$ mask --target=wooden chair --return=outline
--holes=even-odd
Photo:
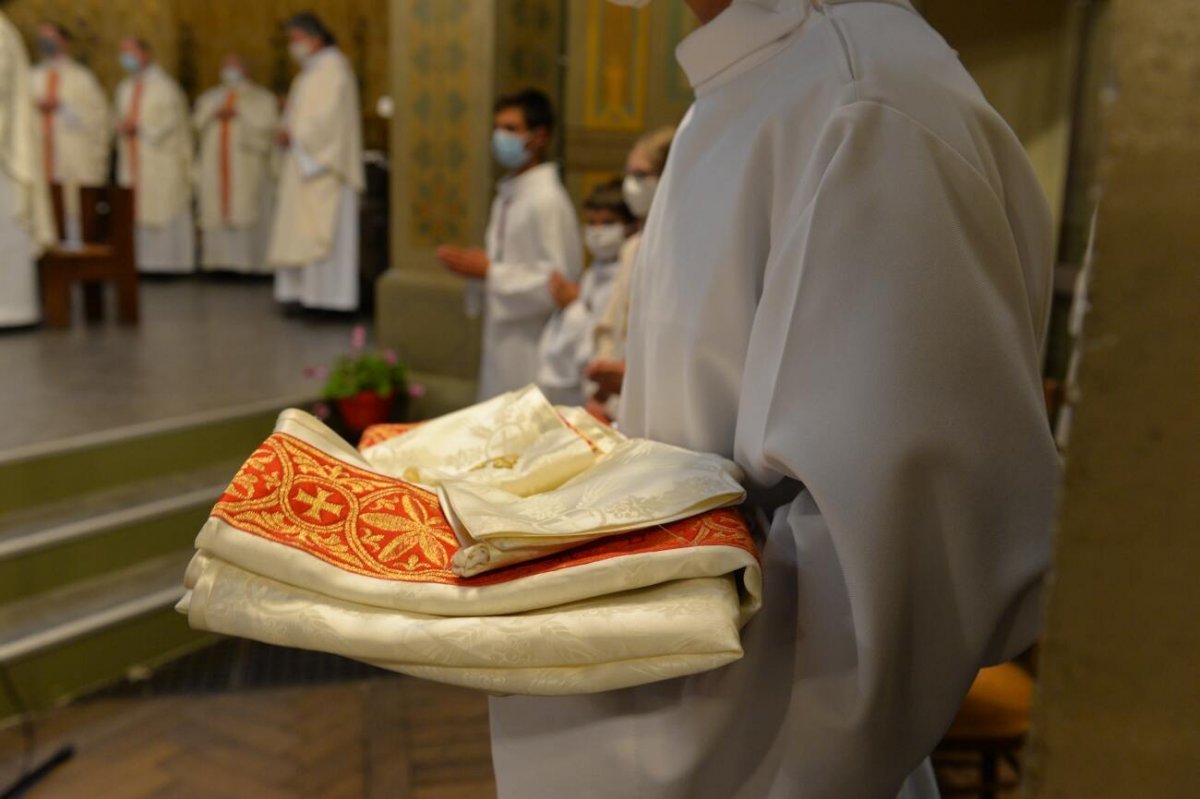
[[[933,762],[939,773],[973,771],[976,778],[972,784],[951,784],[939,778],[942,797],[969,796],[993,799],[1002,791],[1009,791],[1017,787],[1016,780],[1002,776],[1000,767],[1003,762],[1015,775],[1019,775],[1018,755],[1030,728],[1033,688],[1033,678],[1024,667],[1015,663],[1005,663],[979,672],[955,720],[934,755]]]
[[[112,283],[116,292],[118,321],[135,325],[139,319],[138,283],[134,246],[134,206],[132,190],[125,188],[108,186],[80,188],[80,222],[83,244],[80,248],[67,250],[60,246],[51,247],[42,256],[39,267],[44,320],[49,327],[69,328],[71,320],[70,294],[72,285],[80,283],[83,291],[85,319],[98,322],[103,316],[103,286]],[[65,230],[65,212],[62,186],[55,184],[51,189],[56,224],[59,231]]]

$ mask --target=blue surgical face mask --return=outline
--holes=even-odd
[[[526,148],[526,139],[522,135],[506,130],[497,129],[493,131],[492,148],[495,159],[500,165],[509,170],[515,170],[524,166],[530,160],[530,154]]]
[[[132,74],[138,72],[142,66],[140,59],[134,54],[127,52],[121,52],[119,55],[119,61],[122,68],[128,73]]]

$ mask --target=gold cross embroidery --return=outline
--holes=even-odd
[[[331,496],[331,492],[318,488],[316,488],[316,497],[301,488],[294,497],[296,501],[308,503],[310,507],[302,515],[319,523],[323,521],[321,514],[325,512],[333,513],[335,519],[340,518],[345,506],[339,504],[325,501]]]

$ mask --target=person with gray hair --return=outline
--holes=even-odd
[[[280,302],[317,310],[355,311],[359,303],[358,264],[358,203],[365,184],[362,154],[361,112],[357,82],[347,57],[337,48],[334,36],[316,15],[304,11],[285,20],[289,53],[301,67],[289,91],[283,122],[275,137],[283,155],[278,186],[278,198],[267,256],[268,264],[277,270],[274,296]]]

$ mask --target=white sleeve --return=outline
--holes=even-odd
[[[1039,345],[1043,321],[1033,309],[1005,208],[985,178],[940,139],[897,111],[871,103],[856,103],[834,116],[818,149],[824,169],[809,200],[779,216],[745,362],[738,414],[736,458],[761,488],[789,479],[806,490],[775,512],[766,549],[790,552],[797,617],[794,750],[802,796],[890,796],[941,739],[980,666],[1013,656],[1033,642],[1038,623],[1037,599],[1050,554],[1057,463],[1040,390]]]
[[[486,279],[488,317],[497,321],[507,321],[547,315],[556,309],[548,288],[548,282],[552,272],[559,271],[572,280],[578,280],[582,270],[582,252],[577,221],[573,210],[565,199],[550,196],[535,209],[533,217],[536,228],[536,255],[528,261],[498,261],[490,264]]]
[[[293,139],[291,143],[291,151],[297,163],[302,179],[308,180],[321,174],[327,169],[324,165],[316,161],[304,148],[299,141]]]
[[[203,133],[210,123],[214,121],[221,104],[218,98],[211,91],[203,94],[197,99],[192,116],[192,123],[197,133]]]

